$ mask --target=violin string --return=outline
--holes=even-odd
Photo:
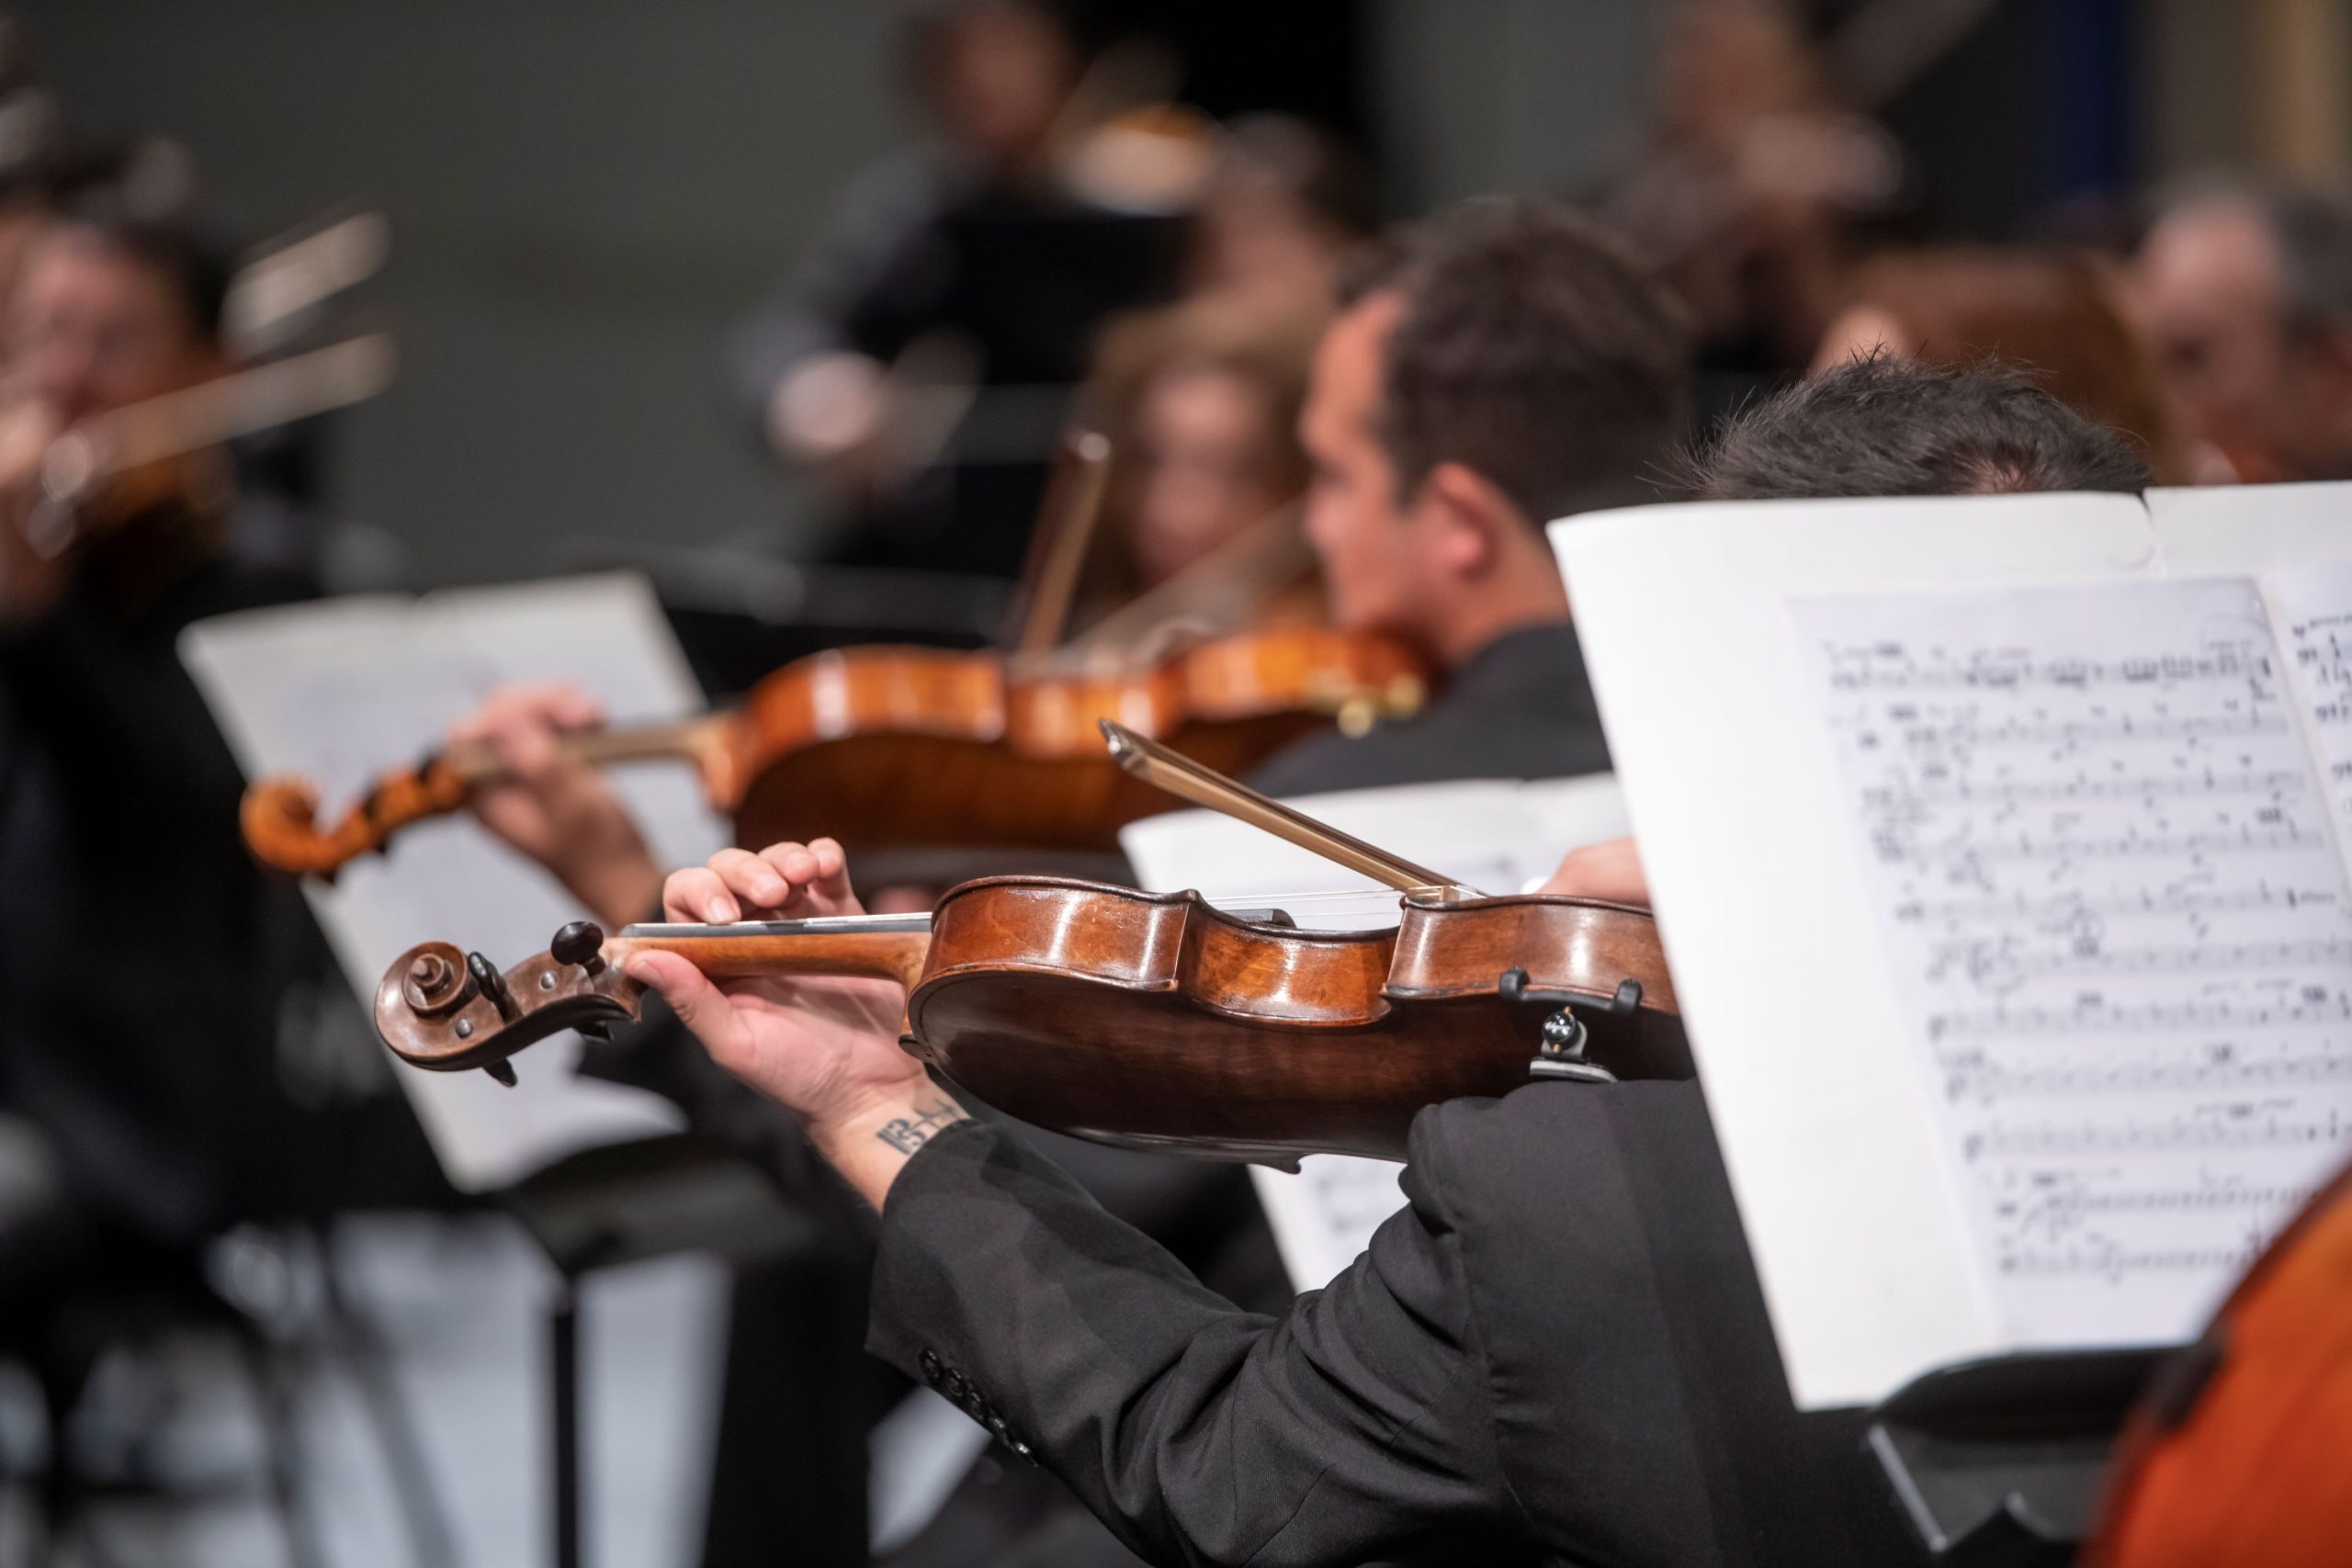
[[[1283,892],[1249,892],[1231,894],[1221,893],[1207,900],[1216,907],[1279,908],[1292,904],[1333,904],[1346,902],[1375,901],[1395,904],[1407,895],[1370,883],[1360,888]]]

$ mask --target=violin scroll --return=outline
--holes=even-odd
[[[638,1019],[644,988],[603,957],[604,932],[589,922],[573,922],[556,932],[548,950],[502,972],[484,956],[436,941],[409,949],[390,966],[377,994],[374,1015],[378,1033],[400,1059],[422,1069],[455,1072],[480,1066],[510,1087],[514,1080],[509,1056],[567,1028],[602,1039],[612,1025]]]
[[[400,829],[415,822],[454,812],[463,806],[470,785],[463,772],[434,757],[414,769],[384,774],[333,827],[322,827],[318,818],[319,793],[308,780],[290,774],[269,775],[250,784],[240,806],[241,830],[249,850],[263,864],[289,874],[332,878],[343,866],[370,852],[380,852]]]

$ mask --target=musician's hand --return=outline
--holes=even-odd
[[[935,1131],[967,1115],[898,1043],[906,998],[895,982],[868,979],[784,977],[714,982],[677,953],[644,951],[628,958],[626,972],[661,993],[718,1064],[795,1112],[818,1147],[878,1208],[905,1159]],[[665,913],[671,919],[708,923],[860,913],[839,843],[821,838],[807,845],[780,843],[760,852],[723,850],[702,867],[673,873],[664,887]]]
[[[1580,847],[1569,852],[1538,892],[1646,906],[1650,904],[1650,894],[1634,839],[1627,837]]]
[[[0,626],[27,624],[40,619],[62,598],[70,581],[70,568],[65,556],[44,556],[31,542],[32,513],[40,499],[39,478],[41,462],[60,431],[54,418],[40,401],[28,399],[0,415]]]
[[[599,922],[613,930],[645,918],[660,894],[663,879],[628,808],[601,773],[564,754],[558,741],[562,731],[597,728],[605,721],[601,707],[589,695],[571,686],[550,684],[502,688],[448,731],[449,743],[488,742],[504,763],[504,774],[473,790],[469,803],[472,812],[492,834],[552,873]]]

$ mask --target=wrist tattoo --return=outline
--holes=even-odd
[[[938,1134],[955,1123],[970,1120],[969,1113],[951,1100],[943,1099],[930,1107],[918,1107],[915,1116],[895,1118],[883,1125],[876,1134],[876,1137],[902,1154],[910,1156],[934,1138]]]

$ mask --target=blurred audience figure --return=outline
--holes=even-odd
[[[1276,309],[1269,297],[1236,289],[1121,320],[1105,335],[1090,396],[1112,442],[1112,468],[1100,547],[1087,581],[1082,618],[1100,617],[1150,593],[1170,619],[1208,636],[1233,629],[1244,620],[1314,617],[1321,599],[1297,510],[1307,473],[1295,426],[1327,310]]]
[[[1859,220],[1883,211],[1900,191],[1904,166],[1898,147],[1882,130],[1839,106],[1799,17],[1783,0],[1677,0],[1668,16],[1656,75],[1649,144],[1599,205],[1602,216],[1629,237],[1696,314],[1702,335],[1702,415],[1722,411],[1756,387],[1804,367],[1844,295],[1849,229]]]
[[[1181,229],[1168,213],[1143,209],[1191,193],[1181,168],[1170,193],[1155,153],[1174,147],[1179,166],[1191,139],[1154,121],[1102,142],[1089,138],[1129,105],[1090,64],[1070,29],[1044,0],[929,0],[904,22],[904,52],[933,141],[860,176],[786,288],[737,335],[730,355],[734,388],[775,456],[814,477],[848,525],[838,556],[854,561],[1011,575],[1018,570],[1049,455],[1082,373],[1094,328],[1109,313],[1164,297],[1175,281]],[[1103,198],[1118,170],[1154,186],[1141,208],[1115,209]]]
[[[2178,434],[2151,354],[2124,314],[2116,280],[2105,265],[2090,256],[2056,253],[1958,249],[1885,255],[1858,269],[1848,303],[1825,333],[1812,363],[1815,374],[1873,353],[1937,367],[1961,369],[1994,358],[2018,368],[2074,410],[2116,430],[2132,443],[2162,484],[2188,484],[2194,478],[2188,445]]]
[[[1376,232],[1380,216],[1370,174],[1357,156],[1332,134],[1306,121],[1277,114],[1238,118],[1221,134],[1193,215],[1193,233],[1182,281],[1187,297],[1239,298],[1270,315],[1295,310],[1319,321],[1334,308],[1339,270],[1346,254]]]
[[[2352,478],[2352,192],[2282,186],[2242,185],[2207,188],[2174,202],[2151,229],[2133,263],[2126,301],[2146,338],[2190,435],[2203,445],[2200,477],[2247,482]]]

